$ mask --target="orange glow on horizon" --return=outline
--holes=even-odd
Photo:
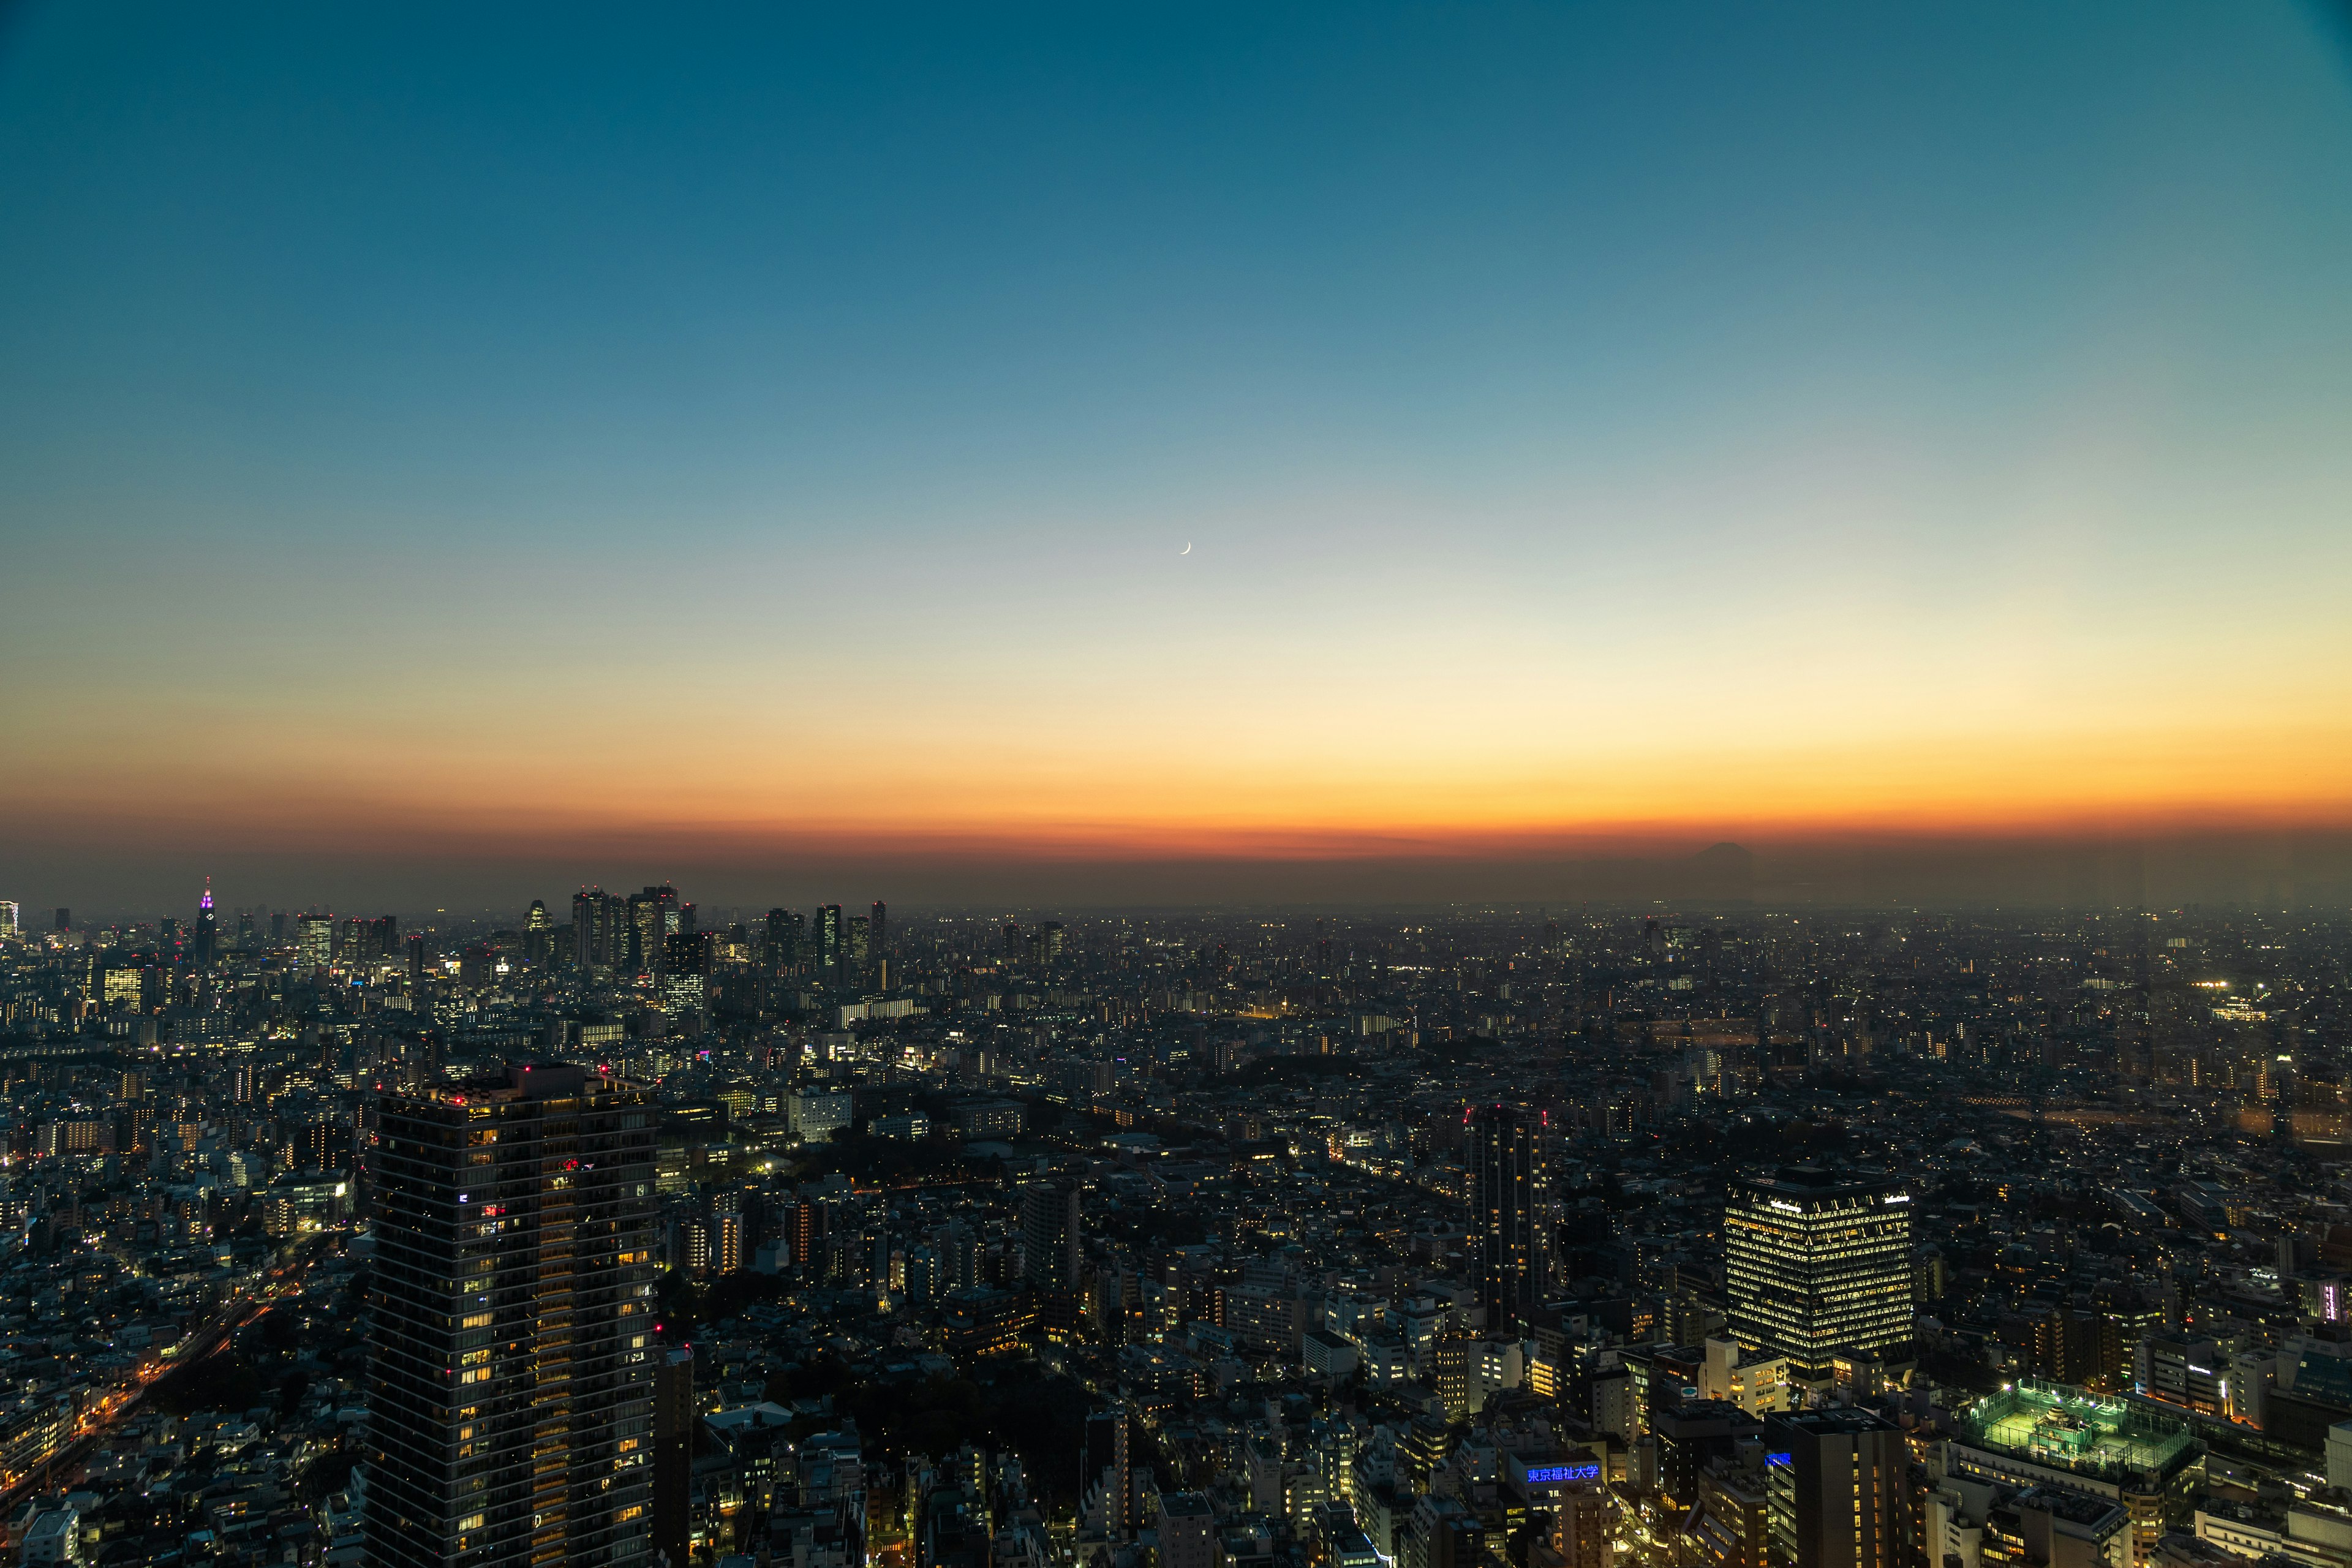
[[[1005,755],[972,758],[968,773],[920,752],[877,758],[835,772],[732,758],[669,756],[672,770],[614,765],[551,778],[511,757],[460,770],[446,758],[425,759],[396,784],[369,759],[260,781],[222,764],[160,779],[148,773],[79,789],[61,779],[19,778],[8,805],[54,837],[360,850],[468,846],[486,855],[636,847],[690,854],[819,853],[979,858],[1010,854],[1044,859],[1468,858],[1620,853],[1717,840],[1829,842],[2341,828],[2352,821],[2352,737],[2242,731],[2221,738],[2138,735],[1907,749],[1627,755],[1536,770],[1370,760],[1359,771],[1311,764],[1255,770],[1213,759],[1160,757],[1157,770],[1072,758],[1060,770]]]

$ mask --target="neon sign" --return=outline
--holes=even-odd
[[[1526,1470],[1526,1479],[1529,1485],[1599,1479],[1601,1467],[1597,1462],[1588,1464],[1532,1467]]]

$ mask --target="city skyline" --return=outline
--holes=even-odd
[[[650,877],[845,865],[893,898],[1131,900],[1546,896],[1528,862],[1679,858],[1724,839],[1786,862],[1981,852],[2025,871],[1848,879],[1875,896],[2041,898],[2031,846],[2319,841],[2336,889],[2352,819],[2352,50],[2325,6],[2012,8],[1927,16],[1821,7],[1687,27],[1668,12],[1364,13],[1343,35],[1312,14],[772,19],[654,32],[593,14],[555,27],[413,12],[401,27],[293,10],[225,20],[26,5],[0,47],[0,465],[12,675],[1,694],[0,868],[21,900],[138,906],[210,869],[289,900],[459,880],[527,898],[516,862]]]

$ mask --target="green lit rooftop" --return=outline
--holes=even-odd
[[[1975,1447],[2030,1463],[2087,1476],[2116,1479],[2137,1471],[2163,1476],[2177,1468],[2197,1441],[2189,1423],[2065,1385],[2026,1380],[1979,1402],[1960,1420],[1964,1440]]]

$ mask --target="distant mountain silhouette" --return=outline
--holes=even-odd
[[[1685,866],[1692,892],[1699,898],[1729,902],[1745,901],[1752,897],[1755,879],[1755,856],[1743,847],[1732,842],[1719,842],[1691,856]]]

